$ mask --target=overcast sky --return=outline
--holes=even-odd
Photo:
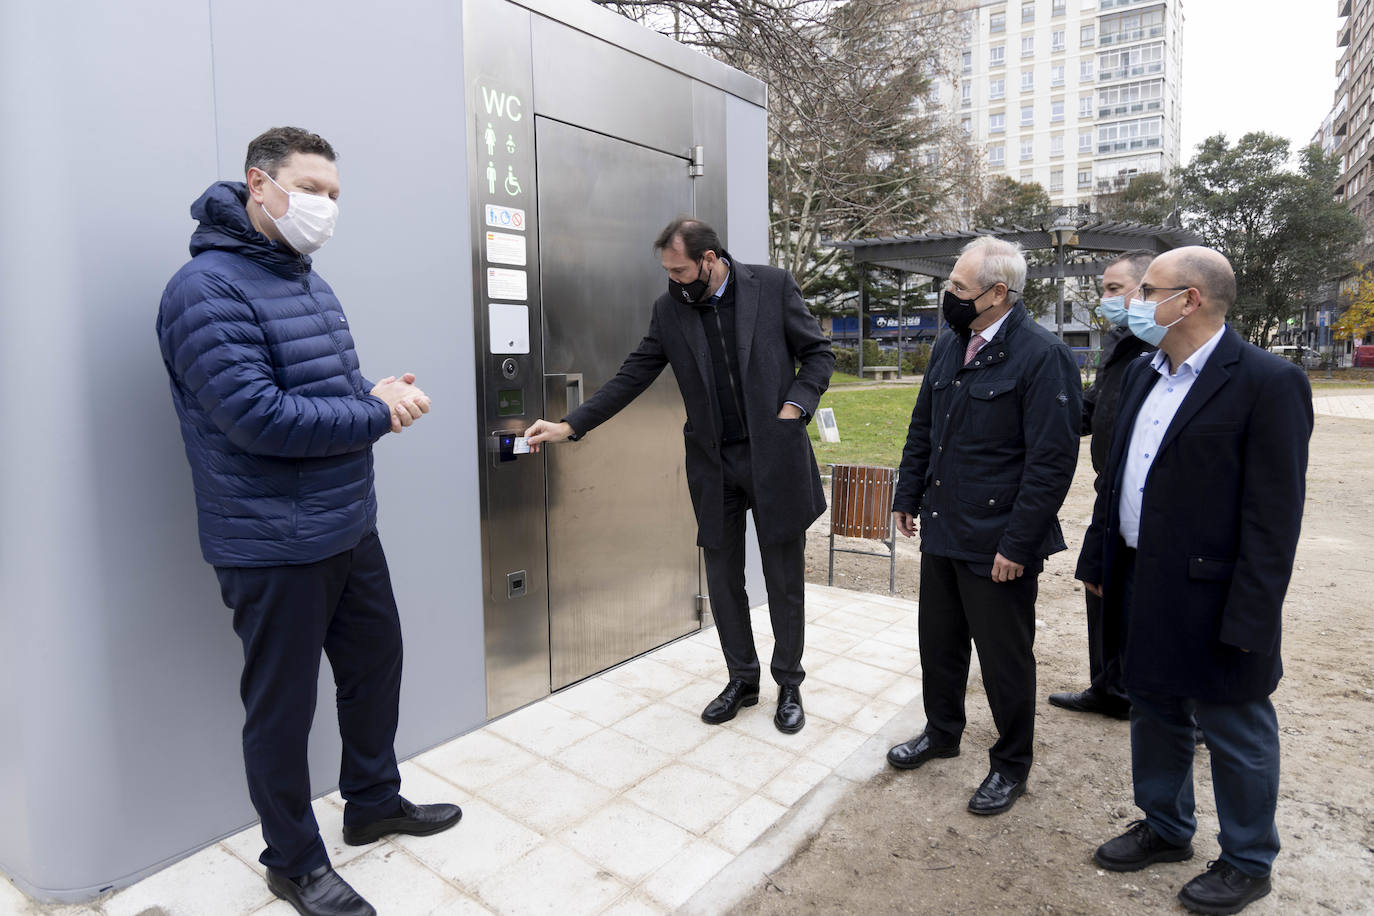
[[[1263,130],[1286,137],[1298,148],[1309,142],[1333,104],[1335,85],[1337,0],[1183,0],[1184,25],[1181,165],[1194,158],[1196,144],[1220,130],[1233,142],[1248,131]]]

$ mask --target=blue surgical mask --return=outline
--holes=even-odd
[[[1110,297],[1102,297],[1096,311],[1099,317],[1118,327],[1128,327],[1128,311],[1124,296],[1114,296]]]
[[[1157,307],[1187,292],[1183,290],[1159,302],[1137,299],[1131,299],[1128,311],[1129,328],[1134,335],[1155,347],[1159,346],[1169,330],[1186,316],[1181,315],[1168,325],[1160,326],[1155,319]]]

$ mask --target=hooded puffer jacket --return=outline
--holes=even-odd
[[[310,564],[354,547],[376,526],[371,445],[390,429],[390,410],[362,376],[345,315],[331,288],[312,270],[310,261],[255,230],[246,212],[247,188],[240,182],[218,182],[193,203],[190,214],[199,222],[190,243],[192,259],[173,276],[162,295],[156,328],[194,481],[202,554],[212,565],[236,567]]]

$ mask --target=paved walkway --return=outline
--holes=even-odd
[[[1374,394],[1341,394],[1326,395],[1318,392],[1313,395],[1314,413],[1319,416],[1332,416],[1359,419],[1374,420]]]
[[[456,801],[464,807],[464,820],[452,831],[426,838],[399,837],[358,849],[341,844],[342,803],[337,793],[316,801],[315,810],[334,865],[385,916],[431,914],[592,914],[719,913],[758,885],[808,838],[847,789],[883,768],[885,748],[909,737],[921,725],[915,603],[808,584],[807,677],[802,689],[809,722],[797,735],[783,735],[771,724],[776,692],[766,684],[761,702],[724,726],[707,726],[697,716],[727,679],[714,628],[695,634],[582,683],[403,763],[403,792],[415,802]],[[268,892],[257,859],[262,840],[255,826],[117,893],[83,906],[41,906],[0,879],[0,913],[76,916],[292,916],[293,910]],[[767,612],[754,611],[760,657],[772,653]]]

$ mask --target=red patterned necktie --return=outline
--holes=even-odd
[[[979,335],[975,334],[970,340],[965,354],[964,365],[968,364],[985,344],[987,342]]]

